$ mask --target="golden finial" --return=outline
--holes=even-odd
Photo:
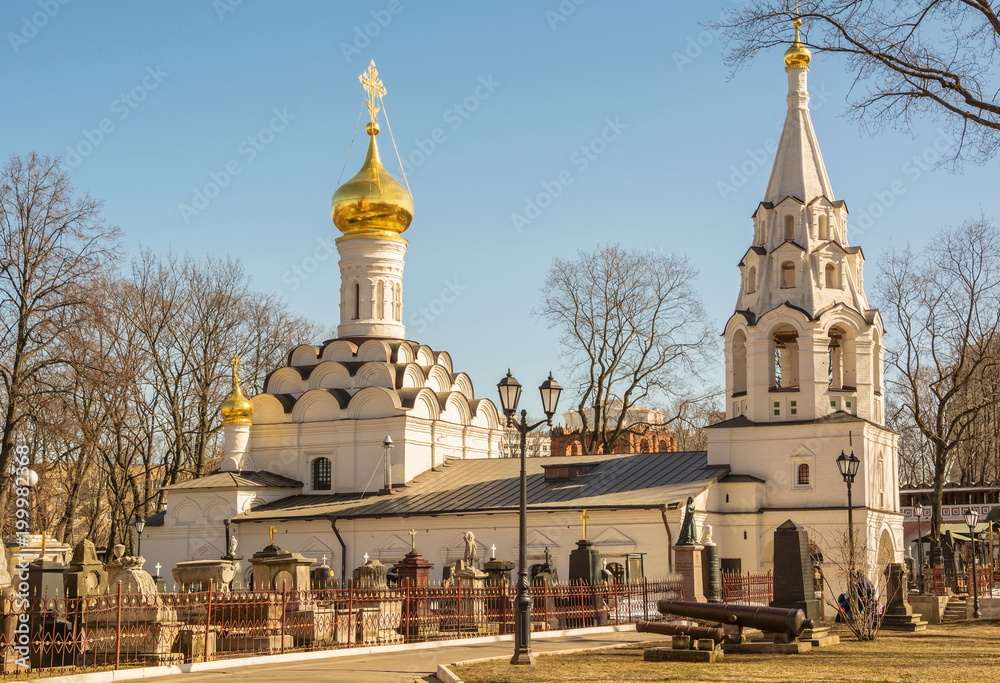
[[[582,540],[587,541],[587,523],[589,516],[587,510],[583,510],[579,518],[582,520]]]
[[[784,55],[784,60],[787,67],[803,68],[807,68],[811,60],[811,51],[801,43],[801,35],[800,28],[803,22],[799,14],[799,10],[798,1],[795,4],[795,12],[796,16],[792,23],[795,30],[794,42],[786,51]]]
[[[241,391],[239,369],[242,361],[237,353],[232,360],[232,383],[233,389],[231,394],[223,403],[220,409],[223,419],[223,425],[252,425],[253,407],[249,400],[245,398]]]
[[[366,128],[369,135],[377,135],[379,131],[377,116],[380,108],[376,103],[376,99],[384,96],[387,92],[379,76],[374,60],[372,60],[367,70],[358,77],[367,94],[367,99],[365,103],[368,109],[370,116],[370,121]]]
[[[273,526],[269,526],[268,528],[269,536],[269,545],[273,546],[274,542],[274,534],[276,530],[277,529]]]
[[[380,110],[378,102],[387,92],[373,60],[359,79],[367,94],[365,103],[371,118],[365,129],[371,137],[367,155],[360,171],[336,191],[333,197],[331,211],[333,222],[346,238],[371,237],[395,239],[410,226],[413,213],[413,201],[409,191],[386,171],[380,160],[375,138],[379,131],[377,117]]]

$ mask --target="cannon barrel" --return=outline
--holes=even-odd
[[[767,632],[788,634],[792,638],[798,637],[804,629],[813,628],[812,620],[807,620],[802,610],[757,606],[692,602],[668,599],[658,600],[658,609],[661,614],[669,614],[759,629]]]
[[[654,633],[662,635],[688,635],[695,639],[710,639],[717,643],[723,642],[726,636],[724,629],[676,624],[670,624],[638,620],[636,624],[636,631]]]

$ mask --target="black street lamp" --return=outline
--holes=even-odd
[[[145,520],[141,516],[137,516],[134,524],[136,531],[136,556],[141,556],[141,539],[145,526]]]
[[[497,384],[503,412],[507,419],[507,424],[517,429],[520,434],[519,568],[515,606],[515,651],[510,663],[516,665],[529,665],[534,663],[534,656],[531,651],[531,623],[530,619],[532,603],[529,588],[527,565],[527,502],[526,479],[526,435],[543,424],[551,425],[562,388],[550,375],[539,387],[543,409],[547,419],[528,426],[526,410],[521,410],[519,422],[515,417],[522,386],[508,371],[507,375]]]
[[[842,451],[840,455],[836,460],[837,466],[847,486],[848,535],[849,551],[849,567],[853,568],[855,561],[854,552],[855,548],[854,543],[853,520],[852,486],[859,468],[860,460],[856,457],[852,451],[849,457]]]
[[[966,523],[969,528],[972,545],[972,569],[974,610],[973,617],[978,619],[982,616],[979,603],[976,556],[976,546],[975,527],[978,522],[979,512],[974,509],[970,508],[965,510],[963,514],[965,518]]]
[[[920,594],[924,594],[923,569],[923,553],[922,530],[922,515],[924,507],[919,501],[914,508],[917,517],[918,531],[917,541],[918,545],[918,573]]]

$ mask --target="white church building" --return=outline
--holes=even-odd
[[[549,551],[561,577],[568,576],[568,557],[581,535],[580,514],[587,510],[589,538],[610,564],[642,557],[646,576],[661,576],[673,571],[672,551],[688,496],[694,497],[699,528],[709,523],[725,567],[747,571],[771,566],[774,528],[790,519],[805,527],[825,557],[841,556],[847,524],[846,487],[834,461],[842,451],[855,454],[861,464],[853,490],[856,544],[882,560],[901,560],[902,524],[898,495],[896,435],[884,427],[882,320],[869,306],[863,288],[863,253],[847,240],[847,207],[833,193],[809,114],[806,84],[810,55],[797,41],[784,56],[789,85],[787,116],[765,196],[753,216],[752,243],[739,264],[742,280],[735,312],[725,326],[727,419],[709,429],[708,451],[528,459],[529,563],[539,563]],[[334,193],[331,218],[340,232],[340,320],[337,339],[291,349],[286,364],[270,373],[262,393],[248,400],[242,395],[236,368],[233,394],[222,407],[226,454],[219,471],[165,488],[166,509],[149,519],[141,542],[148,566],[217,558],[226,553],[226,523],[238,539],[240,554],[249,555],[267,545],[271,526],[276,546],[327,562],[341,579],[371,556],[391,565],[409,551],[414,530],[416,549],[433,564],[436,579],[443,565],[464,556],[463,532],[474,531],[481,558],[516,559],[519,459],[500,457],[504,420],[491,400],[477,397],[468,375],[456,371],[449,355],[408,339],[402,321],[405,232],[414,216],[411,194],[382,167],[377,146],[379,99],[384,90],[373,65],[361,78],[369,94],[369,151],[360,172]],[[500,359],[498,377],[508,364]]]

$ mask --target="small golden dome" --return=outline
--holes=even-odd
[[[799,28],[802,24],[802,20],[797,18],[793,22],[795,29],[795,39],[792,45],[788,48],[784,54],[784,60],[787,67],[807,68],[811,60],[812,52],[800,42],[800,32]]]
[[[253,405],[241,392],[239,372],[240,359],[238,355],[233,358],[233,390],[230,396],[222,403],[220,410],[223,420],[223,425],[252,425]]]
[[[331,209],[332,219],[337,228],[346,236],[396,236],[405,231],[411,223],[413,214],[413,200],[410,192],[387,172],[381,163],[375,138],[379,131],[377,123],[371,121],[366,128],[371,137],[368,152],[362,168],[355,176],[338,188],[333,196]]]

